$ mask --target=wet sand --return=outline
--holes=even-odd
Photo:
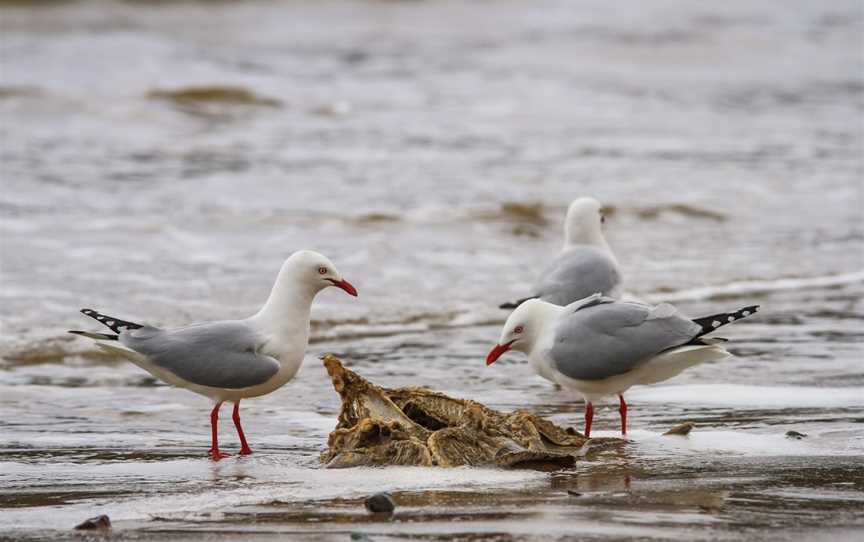
[[[334,424],[339,402],[318,359],[308,358],[298,380],[280,393],[247,403],[243,416],[255,455],[213,463],[207,459],[207,403],[185,392],[155,385],[132,366],[86,361],[69,367],[52,364],[21,365],[10,371],[16,383],[2,385],[3,430],[1,503],[6,535],[14,539],[74,539],[69,527],[94,514],[109,513],[116,532],[146,540],[274,539],[286,534],[301,540],[347,540],[351,533],[364,533],[374,539],[486,539],[519,540],[594,538],[781,540],[854,539],[864,527],[859,511],[864,499],[864,408],[861,382],[852,376],[861,354],[860,330],[862,284],[842,288],[776,293],[759,298],[775,314],[737,327],[733,348],[740,356],[723,363],[697,367],[666,385],[635,389],[630,392],[632,441],[618,448],[587,453],[573,468],[552,472],[466,468],[363,468],[327,471],[317,459]],[[582,405],[529,374],[530,369],[518,360],[502,360],[504,369],[483,367],[481,350],[496,327],[479,325],[329,344],[355,370],[384,385],[414,384],[417,362],[439,368],[424,373],[424,381],[455,396],[471,397],[500,409],[528,408],[560,423],[580,426]],[[379,490],[392,491],[399,507],[391,519],[369,516],[362,499]],[[784,309],[814,298],[829,299],[837,309],[829,316],[794,312],[809,324],[788,321]],[[597,411],[598,436],[616,435],[617,414],[612,404]],[[689,436],[662,436],[662,432],[683,419],[697,424]],[[237,445],[228,420],[221,426],[227,451],[236,452]],[[439,349],[442,343],[454,344],[464,357]],[[767,369],[772,371],[772,383],[759,382]],[[799,440],[785,436],[791,430],[807,435]]]

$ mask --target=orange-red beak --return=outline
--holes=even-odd
[[[510,349],[512,345],[515,340],[504,344],[496,344],[492,349],[487,356],[486,361],[487,366],[492,364],[503,354]]]
[[[350,295],[357,297],[358,293],[355,287],[346,280],[338,281],[334,279],[328,279],[333,285],[338,287],[342,289]]]

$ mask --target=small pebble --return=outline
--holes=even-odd
[[[381,493],[372,495],[365,500],[365,506],[368,511],[372,513],[392,513],[395,509],[395,504],[391,496],[387,493]]]
[[[86,530],[107,529],[111,528],[111,523],[109,518],[106,514],[90,518],[81,523],[73,528],[76,530]]]
[[[577,491],[573,490],[567,490],[567,494],[571,496],[577,497],[581,497],[583,494]]]
[[[788,438],[798,440],[802,439],[807,437],[807,435],[793,430],[791,431],[786,432],[785,436]]]

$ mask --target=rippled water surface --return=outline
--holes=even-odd
[[[864,495],[864,187],[864,14],[858,2],[486,2],[383,2],[114,3],[94,2],[9,3],[0,8],[0,217],[0,539],[59,539],[84,518],[107,512],[121,536],[158,540],[334,539],[481,539],[858,539],[864,527],[860,512]],[[622,448],[588,455],[574,469],[557,472],[409,468],[324,470],[317,461],[340,406],[317,356],[332,351],[373,382],[389,386],[422,384],[506,410],[528,408],[563,424],[581,425],[581,404],[542,381],[515,354],[488,368],[482,362],[505,316],[495,305],[525,294],[541,264],[561,243],[560,221],[571,198],[594,194],[611,208],[606,232],[623,266],[628,289],[645,300],[671,300],[692,316],[759,302],[764,311],[728,330],[735,359],[694,368],[667,384],[630,391],[633,440]],[[244,421],[255,455],[213,463],[203,458],[209,443],[208,402],[187,392],[163,386],[129,363],[103,356],[64,330],[92,326],[77,310],[84,306],[159,325],[247,316],[262,302],[283,259],[298,248],[315,248],[329,255],[362,293],[358,300],[330,290],[316,300],[310,353],[297,379],[270,396],[244,402]],[[399,507],[391,519],[370,517],[361,499],[382,488],[393,492]],[[614,435],[618,414],[610,403],[596,414],[601,434]],[[698,424],[688,438],[659,435],[684,419]],[[221,430],[229,452],[236,449],[227,413]]]

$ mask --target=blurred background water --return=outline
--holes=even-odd
[[[433,1],[219,2],[3,2],[0,8],[0,334],[0,532],[51,537],[90,511],[104,507],[139,531],[221,529],[246,520],[213,516],[242,503],[242,519],[266,513],[256,507],[275,501],[348,514],[316,519],[337,527],[359,520],[345,485],[421,492],[415,522],[374,526],[384,535],[432,536],[452,506],[479,510],[456,535],[531,537],[542,517],[548,537],[566,536],[576,517],[586,536],[723,537],[748,524],[754,538],[769,538],[771,526],[791,525],[806,537],[830,515],[835,529],[861,525],[849,511],[864,499],[864,476],[854,462],[864,457],[862,339],[864,269],[864,12],[859,2],[573,2]],[[321,471],[316,460],[339,404],[315,355],[334,350],[359,372],[382,385],[422,384],[507,409],[527,407],[567,424],[581,420],[580,405],[542,382],[516,357],[487,370],[482,361],[505,315],[496,304],[526,294],[543,260],[559,249],[563,214],[570,199],[592,194],[610,207],[607,235],[623,266],[628,290],[651,301],[670,300],[695,315],[757,302],[765,312],[728,332],[738,358],[693,370],[663,386],[634,392],[635,449],[592,465],[568,482],[539,473]],[[193,395],[160,386],[136,367],[100,355],[64,331],[92,325],[76,311],[85,305],[135,321],[164,325],[247,316],[262,303],[285,256],[303,247],[328,254],[362,293],[358,300],[330,291],[315,300],[312,347],[298,379],[276,394],[249,403],[244,420],[260,453],[242,465],[212,467],[201,457],[207,444],[206,403]],[[710,487],[733,495],[722,513],[704,516],[692,499],[656,497],[681,488],[666,478],[660,490],[644,480],[692,470],[702,478],[738,476]],[[659,444],[652,434],[685,417],[705,424],[686,450]],[[560,488],[580,485],[611,492],[582,508],[559,502]],[[272,528],[302,531],[303,521],[283,513]],[[782,437],[792,427],[812,435],[798,444]],[[475,500],[491,491],[511,496],[484,506]],[[599,415],[602,429],[616,427],[612,410]],[[816,475],[805,468],[816,462],[835,474]],[[734,493],[755,477],[753,496]],[[538,508],[529,520],[518,515],[529,502]],[[801,480],[780,479],[798,468]]]

